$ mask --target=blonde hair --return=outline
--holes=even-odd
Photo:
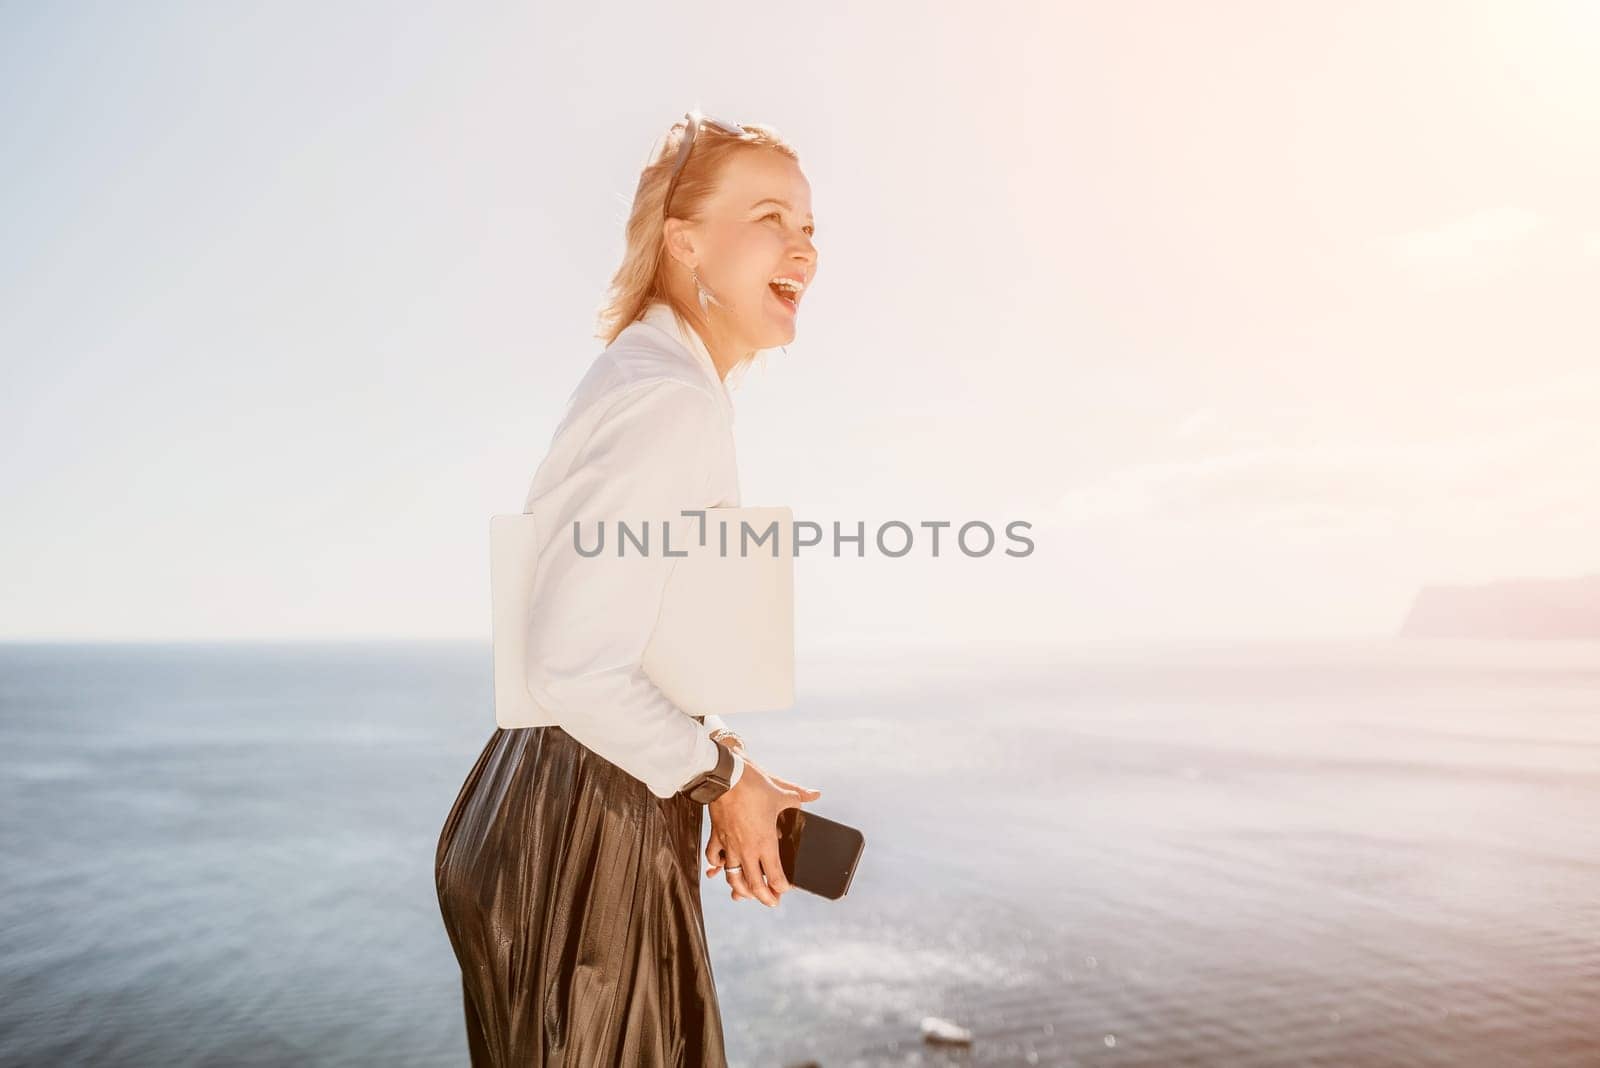
[[[675,122],[640,175],[625,230],[626,242],[623,259],[612,279],[606,299],[600,310],[598,336],[609,345],[623,329],[640,318],[650,303],[658,300],[669,304],[684,329],[692,329],[694,314],[670,295],[664,278],[668,259],[663,240],[664,198],[687,126],[687,120]],[[689,156],[673,190],[674,217],[695,219],[715,187],[723,166],[735,152],[773,149],[798,162],[798,153],[773,128],[760,124],[741,124],[747,133],[745,137],[729,134],[708,123],[700,124]]]

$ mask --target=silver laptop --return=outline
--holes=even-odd
[[[673,703],[693,716],[786,709],[794,704],[793,519],[789,507],[706,509],[704,522],[691,516],[672,520],[672,546],[688,555],[673,558],[657,621],[643,657],[643,670]],[[527,687],[528,620],[538,591],[532,583],[543,547],[535,514],[491,516],[494,702],[497,725],[505,729],[558,724],[557,715],[536,703]]]

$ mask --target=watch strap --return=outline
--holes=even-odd
[[[732,788],[735,769],[742,770],[742,759],[729,747],[715,742],[718,758],[715,766],[697,776],[682,788],[682,792],[692,800],[701,803],[710,803]]]

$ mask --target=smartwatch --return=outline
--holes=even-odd
[[[696,803],[707,804],[717,799],[734,786],[743,771],[744,760],[729,747],[715,742],[718,753],[717,763],[713,768],[698,775],[682,788],[681,792]]]

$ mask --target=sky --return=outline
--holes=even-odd
[[[792,346],[765,354],[734,391],[742,499],[819,522],[1028,521],[1032,554],[799,560],[799,644],[1391,635],[1420,585],[1600,572],[1600,197],[1600,6],[1579,3],[1027,4],[586,4],[5,5],[0,11],[0,639],[488,638],[488,516],[518,511],[568,396],[601,348],[593,319],[622,248],[622,225],[640,166],[685,109],[775,125],[796,147],[813,191],[820,265]]]

